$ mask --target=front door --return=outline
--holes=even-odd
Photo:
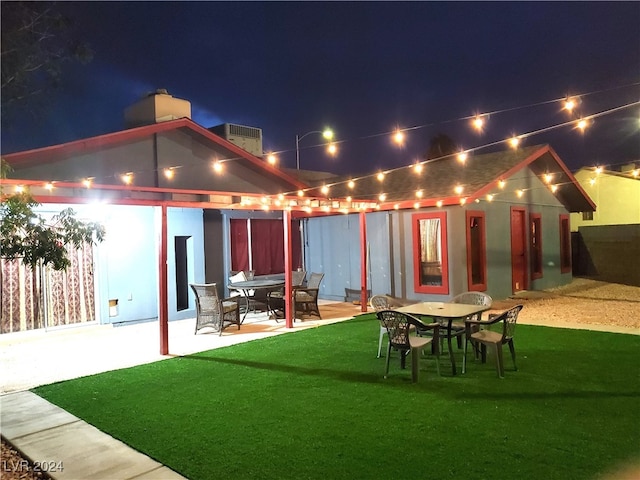
[[[527,289],[526,279],[527,277],[526,233],[525,210],[524,208],[511,207],[511,254],[512,276],[512,291],[515,292]]]

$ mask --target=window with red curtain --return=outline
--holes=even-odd
[[[231,269],[234,271],[249,270],[249,259],[247,219],[231,219],[230,223],[231,247]]]
[[[254,270],[256,275],[263,275],[284,273],[284,229],[282,220],[276,219],[231,219],[231,244],[232,270]],[[296,269],[302,266],[302,258],[300,232],[300,221],[295,219],[292,223],[292,258],[293,268]],[[251,232],[251,248],[249,251],[249,244],[248,227]]]

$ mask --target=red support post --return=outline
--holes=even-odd
[[[360,222],[360,234],[361,266],[361,312],[367,312],[368,297],[367,294],[367,248],[366,225],[366,215],[364,211],[361,211],[359,216]]]
[[[286,328],[293,328],[293,323],[295,312],[293,312],[292,291],[292,247],[291,224],[291,212],[283,209],[284,244],[285,249],[284,254],[285,286],[285,296],[284,300],[285,304],[285,320]]]
[[[167,250],[168,246],[167,233],[167,206],[163,203],[160,208],[160,218],[159,259],[159,306],[160,352],[161,355],[168,355],[169,351],[168,336],[168,314],[167,265]]]

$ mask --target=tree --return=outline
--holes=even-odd
[[[1,10],[0,49],[1,66],[0,70],[1,84],[1,113],[4,127],[10,124],[13,115],[24,112],[27,105],[34,115],[37,110],[33,101],[40,98],[46,100],[47,94],[59,85],[63,64],[75,60],[83,63],[92,60],[92,52],[86,43],[71,38],[71,24],[68,18],[56,11],[54,2],[40,2],[2,1],[0,5]]]
[[[102,242],[105,236],[105,229],[101,224],[94,222],[84,222],[76,219],[74,210],[70,208],[63,210],[48,222],[40,215],[36,214],[34,210],[39,204],[28,192],[14,193],[10,195],[6,195],[0,190],[2,201],[0,205],[0,257],[7,259],[20,259],[32,268],[36,267],[41,263],[45,266],[49,265],[55,270],[65,270],[70,264],[66,248],[69,244],[79,249],[86,243]],[[0,171],[3,179],[9,167],[3,159]]]
[[[431,159],[440,158],[458,153],[459,151],[459,147],[454,140],[445,134],[439,133],[432,138],[430,142],[430,146],[426,156],[427,159]]]

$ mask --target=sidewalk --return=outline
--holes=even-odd
[[[25,332],[0,336],[0,370],[1,374],[0,395],[0,434],[31,460],[49,468],[47,473],[54,479],[67,480],[101,479],[106,480],[167,480],[184,478],[177,473],[27,390],[36,386],[153,362],[280,334],[288,333],[348,319],[360,313],[360,307],[345,303],[319,302],[323,320],[312,318],[295,322],[293,328],[287,329],[283,321],[277,322],[268,319],[265,314],[249,314],[239,331],[233,326],[225,330],[222,335],[202,332],[194,336],[195,319],[169,322],[169,356],[159,355],[159,327],[157,321],[119,327],[108,325],[93,325],[47,331]],[[3,469],[18,469],[18,465],[3,465]]]

